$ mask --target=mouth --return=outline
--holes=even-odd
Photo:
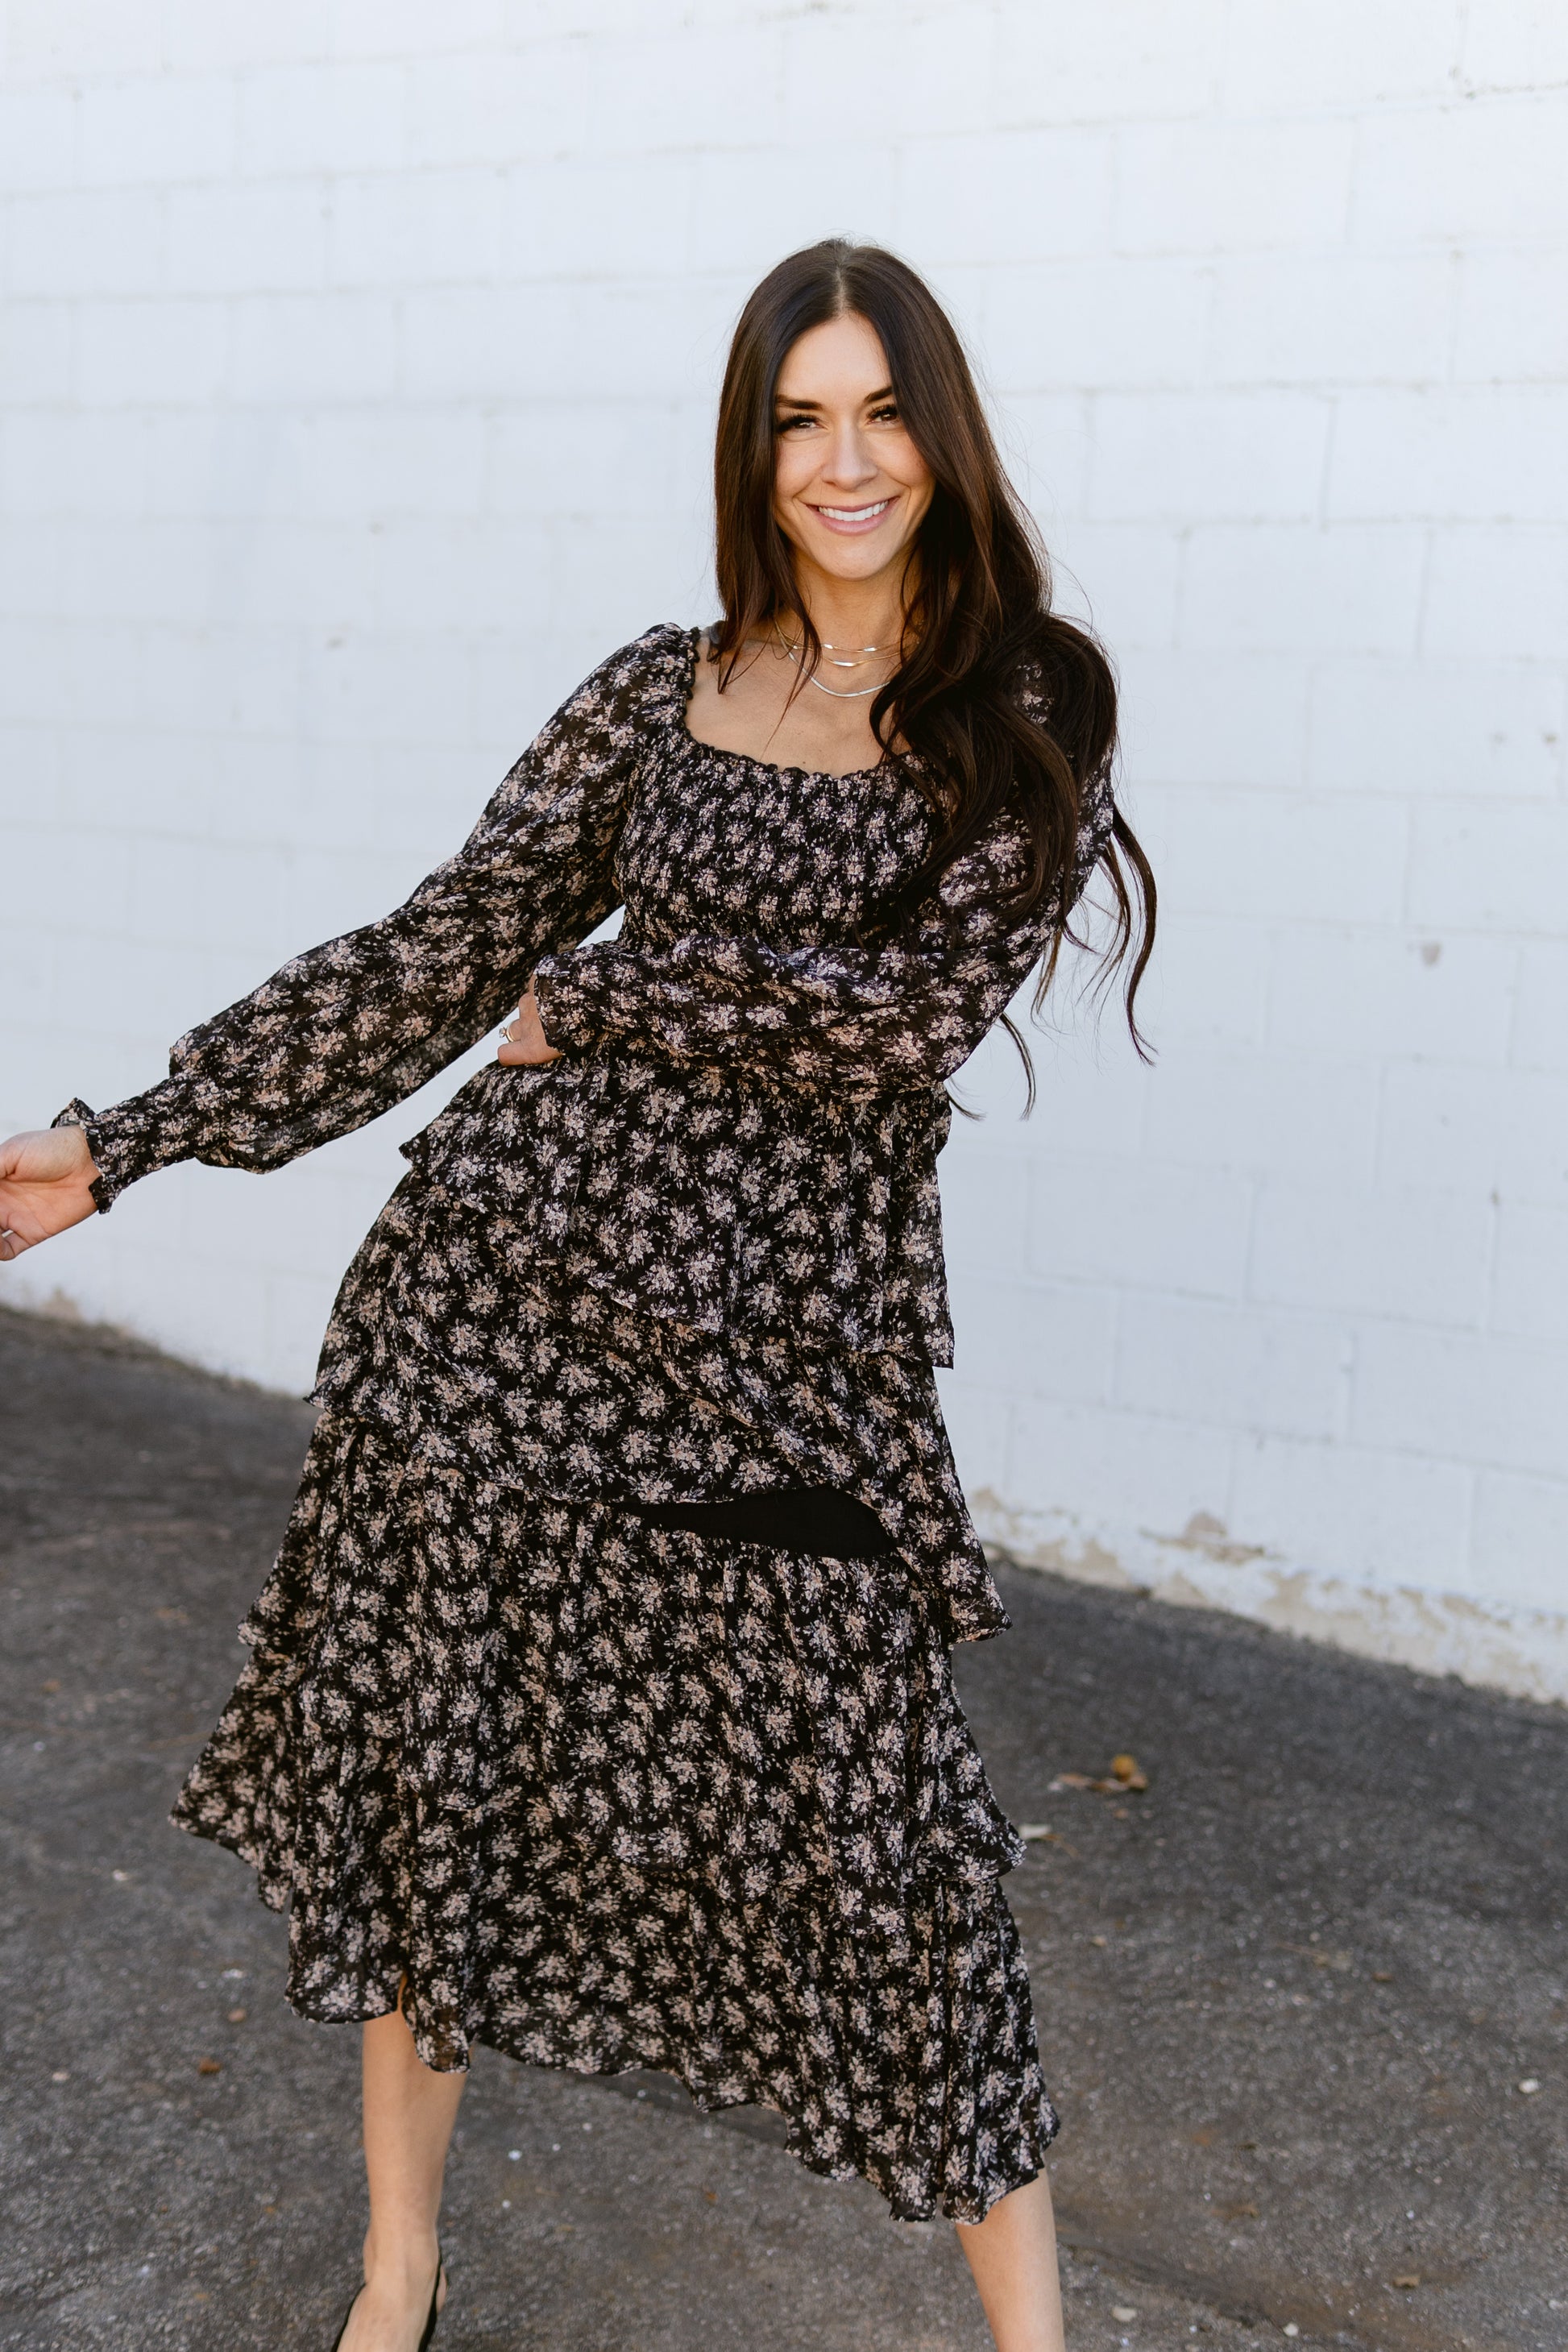
[[[874,528],[895,502],[890,497],[857,506],[813,503],[812,509],[827,527],[838,533],[852,535],[868,531]]]

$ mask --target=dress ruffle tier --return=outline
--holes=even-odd
[[[775,1333],[716,1335],[662,1317],[649,1317],[534,1258],[521,1225],[411,1173],[377,1219],[344,1276],[324,1340],[313,1401],[394,1432],[408,1458],[558,1496],[646,1503],[713,1499],[778,1486],[832,1486],[874,1510],[923,1590],[948,1643],[986,1638],[1008,1624],[964,1500],[929,1362],[916,1354],[814,1348]]]

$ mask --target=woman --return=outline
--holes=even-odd
[[[1043,991],[1089,873],[1105,868],[1131,994],[1150,951],[1152,880],[1110,795],[1114,689],[1093,641],[1050,612],[1043,559],[1001,471],[959,343],[929,290],[891,255],[835,241],[789,257],[754,292],[739,323],[721,398],[716,467],[721,621],[708,634],[660,625],[601,665],[503,782],[466,846],[385,920],[306,954],[174,1046],[168,1080],[99,1116],[79,1102],[0,1159],[5,1255],[109,1206],[127,1182],[183,1158],[263,1170],[352,1129],[414,1091],[518,1003],[497,1056],[405,1150],[412,1164],[342,1286],[313,1394],[323,1409],[277,1568],[243,1630],[255,1654],[174,1808],[178,1822],[239,1853],[290,1921],[289,2000],[307,2017],[363,2021],[370,2224],[344,2352],[406,2352],[427,2340],[446,2290],[436,2233],[442,2170],[471,2040],[557,2067],[669,2069],[706,2105],[773,2105],[813,2170],[870,2179],[901,2218],[954,2217],[1000,2352],[1050,2352],[1063,2341],[1044,2151],[1057,2127],[1037,2063],[1026,1974],[998,1879],[1020,1858],[956,1705],[948,1650],[1005,1627],[942,1430],[931,1367],[952,1360],[934,1174],[953,1073],[1037,964]],[[583,944],[618,904],[619,938]]]

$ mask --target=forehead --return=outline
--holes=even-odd
[[[860,400],[887,386],[889,379],[885,353],[878,332],[863,316],[847,312],[805,331],[790,349],[780,369],[776,389],[780,400],[825,404]]]

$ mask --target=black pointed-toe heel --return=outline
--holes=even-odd
[[[444,2275],[444,2259],[438,2245],[437,2252],[437,2265],[428,2314],[416,2352],[426,2352],[440,2315],[439,2296]]]
[[[416,2352],[427,2352],[440,2313],[438,2298],[445,2273],[444,2259],[438,2245],[437,2264],[429,2309]],[[331,2352],[339,2352],[355,2304],[362,2287],[351,2299]]]

